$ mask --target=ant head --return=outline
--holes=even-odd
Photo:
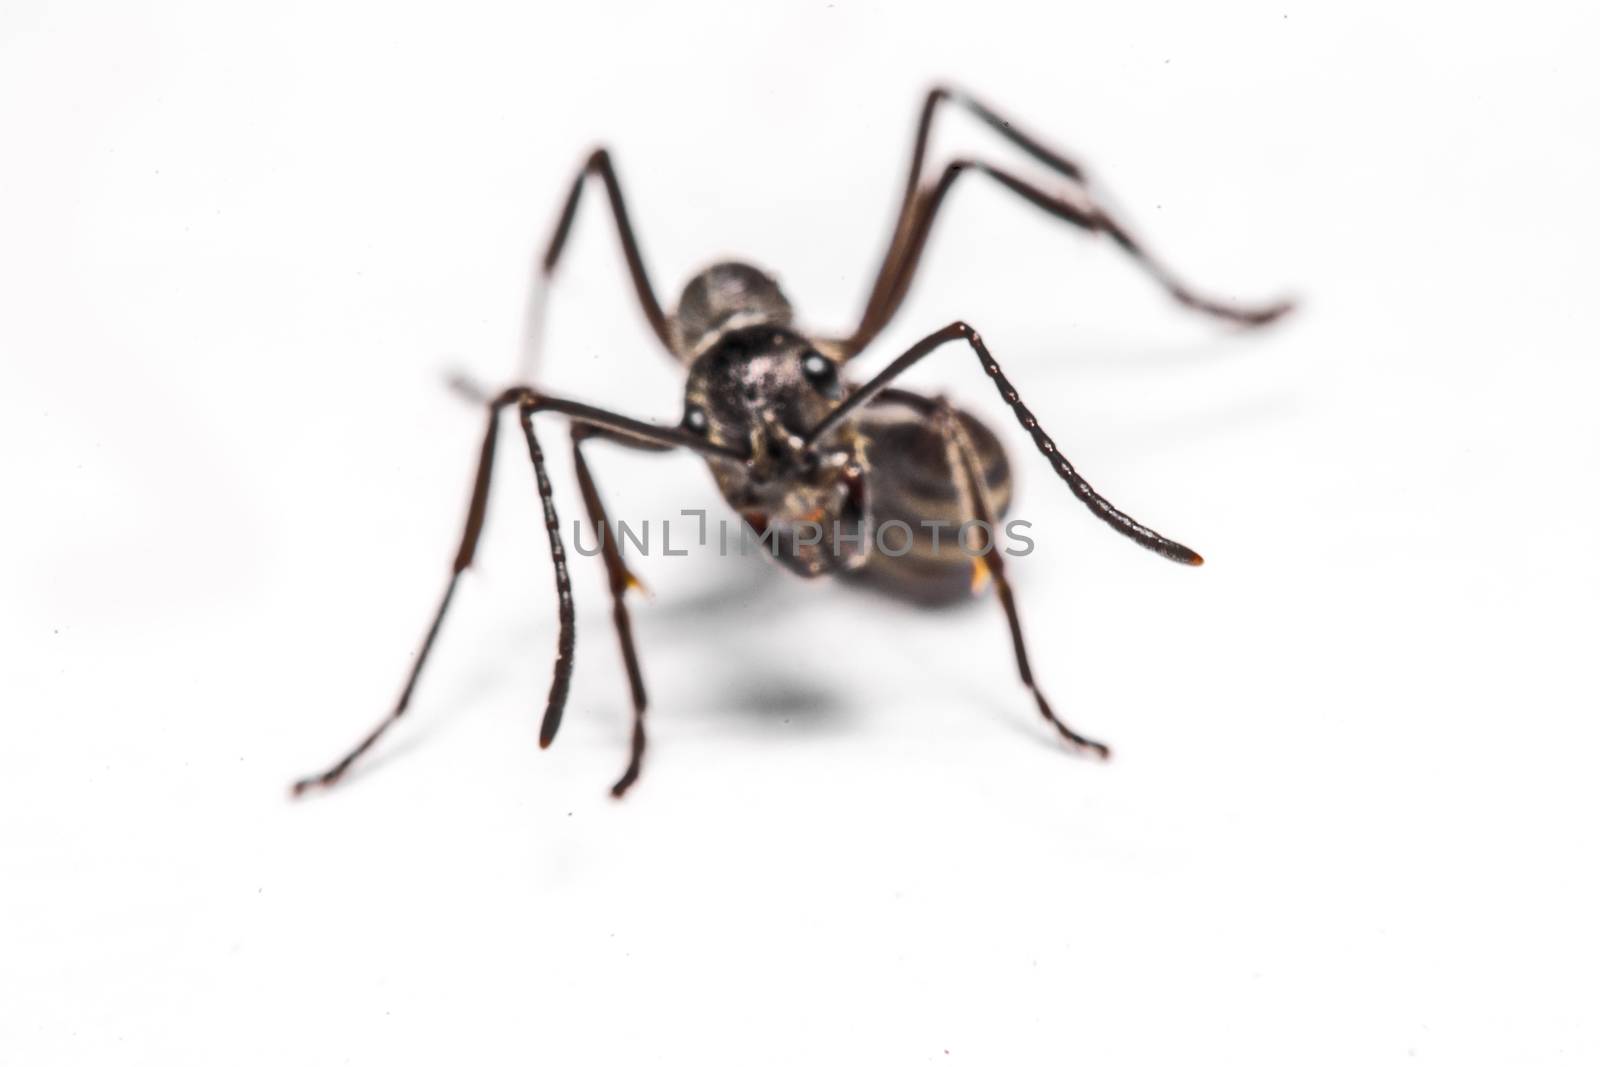
[[[862,457],[864,445],[848,426],[841,427],[816,446],[807,448],[804,437],[845,397],[837,361],[785,326],[761,324],[723,332],[712,346],[696,358],[689,370],[682,429],[749,456],[744,462],[714,461],[711,465],[722,492],[776,558],[808,577],[857,566],[865,561],[867,516]]]
[[[844,398],[838,363],[814,347],[807,339],[784,327],[761,324],[721,333],[715,345],[698,357],[689,368],[683,427],[727,448],[749,452],[751,467],[758,478],[796,477],[818,460],[807,455],[802,443],[807,431],[818,423]]]

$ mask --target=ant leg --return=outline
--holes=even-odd
[[[1140,545],[1176,562],[1199,566],[1203,561],[1199,554],[1135,521],[1104,498],[1079,474],[1021,400],[1019,394],[989,352],[978,333],[965,322],[957,321],[919,341],[861,387],[857,388],[804,436],[804,447],[811,448],[860,407],[873,401],[910,367],[949,342],[965,340],[1005,402],[1067,487],[1101,520]]]
[[[935,86],[927,94],[919,122],[910,170],[907,181],[905,199],[908,204],[919,184],[934,115],[938,105],[947,100],[966,109],[995,131],[1035,159],[1068,179],[1085,184],[1088,180],[1083,165],[1046,146],[1039,140],[1019,129],[1014,123],[995,112],[979,100],[960,90],[946,86]],[[902,215],[907,208],[902,204]]]
[[[1292,310],[1293,302],[1285,300],[1256,307],[1238,307],[1194,292],[1135,240],[1123,225],[1086,197],[1073,200],[1047,192],[999,168],[978,161],[962,160],[950,164],[935,187],[921,195],[917,216],[880,305],[870,310],[860,329],[845,345],[855,352],[866,345],[895,315],[908,293],[937,212],[958,176],[969,171],[985,174],[1045,212],[1089,232],[1106,234],[1128,254],[1180,304],[1196,311],[1244,326],[1266,325]]]
[[[606,148],[598,148],[589,155],[574,181],[540,264],[537,278],[530,294],[524,329],[521,376],[525,381],[532,378],[541,339],[547,290],[574,221],[586,180],[591,175],[598,176],[604,185],[617,229],[623,255],[641,308],[653,332],[669,352],[673,351],[668,320],[652,288],[627,211],[620,185]]]
[[[704,454],[743,461],[744,455],[714,444],[680,428],[655,426],[578,402],[541,394],[527,387],[511,387],[493,401],[498,407],[516,403],[535,471],[555,573],[560,615],[557,661],[540,733],[540,748],[548,747],[553,741],[561,723],[572,672],[575,637],[570,581],[552,492],[532,422],[534,414],[547,411],[562,414],[609,436],[650,450],[686,447]]]
[[[404,714],[427,657],[438,634],[461,572],[471,565],[485,520],[500,412],[515,404],[528,447],[543,511],[557,591],[559,619],[557,657],[540,733],[540,747],[548,747],[558,731],[570,685],[575,644],[574,613],[565,551],[559,535],[559,521],[543,454],[531,421],[534,413],[552,411],[640,447],[666,449],[681,447],[727,460],[742,461],[747,458],[741,453],[711,443],[680,428],[656,426],[574,401],[547,396],[521,386],[505,390],[487,402],[489,417],[463,537],[447,588],[396,706],[367,736],[327,771],[297,781],[292,788],[295,796],[317,786],[331,786]]]
[[[397,702],[392,711],[348,753],[324,772],[298,780],[291,789],[296,797],[314,787],[335,785],[358,758],[374,745],[383,734],[405,713],[420,675],[439,632],[461,574],[472,563],[485,520],[499,424],[499,407],[491,406],[463,534],[445,591]]]
[[[533,415],[546,411],[558,413],[614,438],[648,449],[683,447],[705,454],[743,462],[749,458],[741,453],[710,442],[679,427],[656,426],[575,401],[544,395],[526,387],[511,387],[494,400],[496,407],[516,403],[536,474],[556,578],[560,610],[560,629],[555,672],[540,732],[540,747],[548,747],[557,734],[564,710],[571,675],[574,638],[572,598],[564,551],[559,535],[559,523],[541,451],[532,424]]]
[[[909,170],[890,243],[876,277],[863,318],[863,330],[858,330],[857,338],[861,337],[867,322],[875,320],[881,313],[900,270],[914,222],[921,210],[919,191],[934,119],[940,104],[946,101],[961,106],[1032,157],[1068,179],[1082,183],[1086,181],[1084,170],[1078,163],[1050,149],[968,94],[948,86],[935,86],[926,94],[917,126]]]
[[[1067,742],[1102,759],[1110,758],[1110,748],[1078,733],[1056,715],[1033,677],[1017,607],[1004,565],[1004,554],[999,545],[996,516],[989,486],[978,461],[976,449],[955,410],[944,400],[931,402],[932,413],[946,442],[952,474],[959,472],[958,482],[962,489],[966,513],[976,520],[985,540],[981,556],[974,558],[976,579],[986,568],[1007,618],[1020,678],[1032,693],[1041,714]]]
[[[607,438],[632,447],[655,451],[661,448],[609,434],[584,423],[573,423],[571,432],[577,477],[591,526],[595,532],[607,573],[613,606],[613,621],[628,678],[634,713],[629,763],[624,773],[611,789],[613,796],[621,798],[638,778],[646,745],[644,718],[647,705],[647,696],[632,633],[631,623],[625,599],[628,589],[644,587],[627,567],[610,528],[606,511],[582,451],[583,442],[592,437]]]
[[[1244,325],[1262,325],[1286,313],[1292,306],[1288,301],[1258,308],[1237,308],[1192,292],[1133,239],[1128,229],[1093,202],[1082,167],[1045,147],[979,103],[949,90],[935,89],[928,97],[919,126],[906,192],[891,241],[855,333],[839,345],[851,355],[859,352],[876,337],[898,311],[908,292],[937,212],[958,175],[969,169],[985,172],[1015,193],[1049,213],[1088,230],[1107,234],[1181,303],[1193,309]],[[942,98],[963,104],[1014,143],[1078,185],[1075,201],[1053,195],[988,164],[972,161],[953,162],[930,188],[919,188],[933,110]]]

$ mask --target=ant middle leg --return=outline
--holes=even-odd
[[[499,427],[500,407],[491,403],[463,533],[445,590],[395,706],[374,728],[345,755],[323,772],[300,779],[293,784],[292,791],[296,797],[315,787],[329,787],[338,782],[360,756],[369,750],[405,713],[445,618],[461,575],[473,562],[486,517]]]
[[[296,796],[313,788],[331,786],[404,715],[447,612],[461,573],[473,562],[487,514],[500,416],[506,408],[515,407],[528,449],[543,512],[557,592],[559,625],[556,662],[540,730],[540,746],[547,747],[557,735],[570,685],[575,645],[575,617],[565,551],[559,532],[559,520],[544,455],[533,426],[533,415],[551,411],[641,446],[665,449],[684,447],[706,454],[738,459],[743,457],[677,428],[657,426],[577,402],[548,396],[518,385],[487,400],[488,419],[464,530],[447,587],[396,705],[358,744],[324,772],[301,779],[292,786]],[[461,384],[460,389],[471,393],[471,385]]]

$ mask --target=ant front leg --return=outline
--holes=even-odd
[[[604,439],[636,450],[655,452],[670,450],[670,445],[649,442],[608,431],[588,423],[573,421],[571,428],[575,472],[588,517],[599,546],[598,550],[606,569],[613,606],[613,622],[628,679],[634,714],[629,763],[623,775],[612,787],[613,796],[621,798],[638,779],[647,739],[643,723],[648,699],[634,640],[625,594],[631,589],[644,589],[643,584],[624,563],[596,484],[583,452],[583,443],[594,438]],[[485,394],[470,383],[458,378],[452,381],[452,387],[475,400]]]
[[[638,778],[646,745],[644,718],[647,705],[647,695],[634,640],[625,596],[630,588],[642,589],[643,585],[625,564],[597,488],[583,453],[583,443],[590,438],[599,437],[641,450],[660,451],[665,447],[610,434],[584,423],[574,423],[571,432],[576,473],[590,523],[595,533],[606,570],[613,607],[613,621],[628,678],[634,713],[629,763],[624,773],[612,787],[613,796],[621,798]]]
[[[987,570],[1007,619],[1020,679],[1032,693],[1041,716],[1071,745],[1103,759],[1110,758],[1110,749],[1106,745],[1078,733],[1057,716],[1033,676],[1017,606],[1005,568],[1004,554],[1000,547],[997,517],[990,488],[977,457],[977,450],[954,408],[941,399],[927,406],[946,444],[949,467],[961,490],[965,514],[977,523],[977,531],[985,539],[980,555],[974,557],[975,570]]]

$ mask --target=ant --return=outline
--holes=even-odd
[[[574,667],[574,610],[567,560],[535,416],[563,414],[570,426],[578,487],[600,544],[634,711],[630,758],[611,792],[619,798],[637,781],[645,748],[646,695],[624,595],[637,581],[625,565],[582,450],[596,438],[644,451],[687,449],[704,457],[722,495],[777,561],[802,576],[838,575],[921,604],[937,605],[968,597],[991,581],[1009,624],[1018,671],[1044,719],[1075,749],[1106,759],[1109,748],[1078,733],[1055,714],[1034,678],[998,537],[978,549],[958,539],[893,555],[858,531],[898,520],[911,528],[935,522],[992,529],[1012,495],[1009,459],[993,431],[944,400],[893,387],[903,372],[949,344],[968,348],[1034,444],[1074,495],[1115,531],[1172,561],[1199,566],[1202,556],[1146,527],[1112,505],[1079,474],[1026,406],[974,328],[958,320],[924,337],[862,385],[845,384],[841,371],[886,328],[906,298],[940,208],[962,175],[983,175],[1056,219],[1111,240],[1184,307],[1250,328],[1273,322],[1292,308],[1288,301],[1247,309],[1202,297],[1185,286],[1096,202],[1082,167],[1031,137],[969,94],[939,86],[927,93],[916,131],[910,169],[892,236],[858,325],[846,338],[811,337],[794,326],[792,307],[771,276],[743,262],[717,262],[690,280],[670,316],[655,298],[608,151],[601,147],[590,154],[571,187],[542,261],[536,294],[545,292],[562,255],[588,177],[601,179],[638,301],[655,337],[688,371],[683,416],[676,427],[652,424],[519,384],[485,397],[487,425],[460,544],[441,600],[395,707],[354,749],[325,771],[294,783],[293,794],[335,783],[405,713],[463,571],[472,564],[485,521],[500,418],[515,410],[528,448],[554,566],[559,624],[556,659],[539,738],[541,749],[555,740]],[[986,161],[958,158],[933,182],[924,182],[925,155],[935,116],[943,103],[960,106],[1068,182],[1067,196],[1052,193]],[[829,544],[802,536],[802,526],[854,524],[859,536]]]

